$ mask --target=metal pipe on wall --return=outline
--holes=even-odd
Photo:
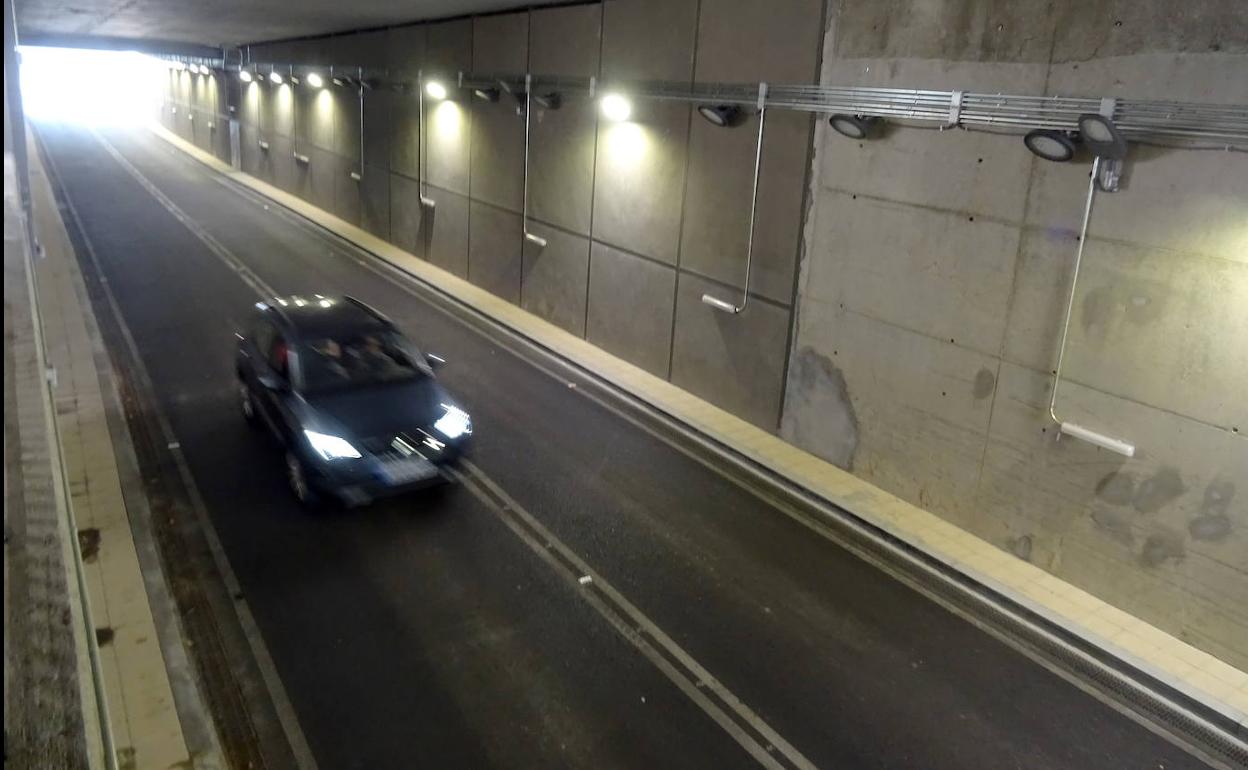
[[[703,294],[701,298],[702,302],[716,309],[732,314],[739,314],[745,309],[749,299],[749,290],[757,210],[766,113],[766,98],[768,87],[766,83],[759,83],[758,88],[758,129],[757,133],[749,224],[748,228],[746,270],[741,303],[736,305],[708,294]]]
[[[1093,162],[1071,282],[1052,386],[1049,408],[1049,415],[1053,423],[1059,427],[1059,437],[1063,434],[1075,437],[1127,457],[1134,457],[1135,446],[1123,440],[1111,437],[1075,423],[1062,420],[1056,413],[1058,392],[1064,365],[1066,348],[1076,294],[1081,265],[1086,243],[1090,219],[1101,170],[1102,158],[1096,157]]]
[[[546,239],[528,231],[528,200],[529,180],[530,130],[532,96],[532,78],[530,74],[525,74],[525,116],[523,182],[522,199],[522,225],[523,239],[533,243],[540,247],[544,247],[548,244]]]

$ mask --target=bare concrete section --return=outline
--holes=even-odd
[[[1015,137],[890,127],[875,141],[857,142],[819,125],[782,432],[788,440],[1242,669],[1248,666],[1248,404],[1242,391],[1248,372],[1248,154],[1133,145],[1122,192],[1097,198],[1081,275],[1059,408],[1068,418],[1133,442],[1140,450],[1131,461],[1055,433],[1047,407],[1087,180],[1088,162],[1056,164],[1035,159]],[[889,4],[838,2],[829,18],[821,79],[823,83],[1055,94],[1081,94],[1231,103],[1248,103],[1248,21],[1242,3],[984,3],[950,0],[899,9]]]

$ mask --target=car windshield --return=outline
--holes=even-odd
[[[355,387],[406,380],[422,376],[426,371],[421,356],[412,343],[396,332],[383,330],[368,330],[348,335],[318,337],[305,342],[299,358],[306,391],[317,391]]]

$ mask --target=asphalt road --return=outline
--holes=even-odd
[[[264,283],[283,293],[348,293],[392,316],[423,346],[449,359],[440,377],[473,414],[481,482],[350,511],[304,512],[284,487],[280,452],[239,417],[233,386],[233,334],[257,298],[257,291],[151,194],[96,136],[81,129],[43,125],[42,135],[110,285],[320,768],[673,768],[794,767],[847,768],[1171,768],[1203,766],[1182,750],[618,415],[476,332],[317,229],[255,202],[145,131],[109,131],[102,135],[148,181]],[[603,584],[590,591],[574,578],[590,568]]]

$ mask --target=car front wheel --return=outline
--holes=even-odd
[[[245,381],[239,380],[238,385],[238,391],[241,411],[245,420],[253,426],[257,425],[257,414],[255,402],[250,389]]]

